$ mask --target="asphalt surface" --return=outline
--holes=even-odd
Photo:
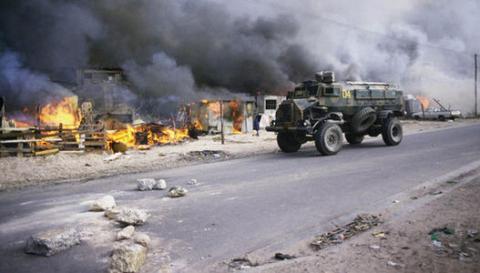
[[[380,204],[391,203],[392,196],[410,189],[430,179],[442,176],[480,159],[480,124],[406,136],[399,146],[385,147],[380,137],[358,146],[345,145],[343,150],[336,156],[320,157],[311,145],[294,154],[273,153],[255,157],[193,166],[148,173],[127,175],[95,180],[79,184],[68,184],[0,193],[0,272],[106,272],[114,232],[119,229],[97,213],[87,212],[87,201],[109,194],[114,195],[119,205],[148,209],[152,215],[147,224],[139,228],[155,240],[144,272],[159,272],[158,268],[169,268],[174,272],[209,272],[208,268],[222,262],[260,249],[274,252],[311,237],[342,221],[345,217],[360,212],[369,212]],[[49,258],[32,256],[22,253],[25,240],[33,233],[53,227],[61,227],[67,225],[74,225],[80,228],[92,228],[94,238],[78,246]],[[135,179],[144,177],[165,178],[168,184],[185,186],[189,191],[186,197],[175,199],[167,198],[165,191],[139,192],[134,190],[136,185]],[[197,179],[199,185],[190,185],[186,182],[193,178]]]

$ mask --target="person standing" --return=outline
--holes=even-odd
[[[256,132],[256,136],[259,136],[260,124],[261,119],[261,115],[259,114],[257,114],[254,119],[253,124],[253,128]]]

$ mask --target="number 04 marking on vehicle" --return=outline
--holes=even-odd
[[[352,97],[351,90],[347,90],[345,89],[343,90],[342,91],[342,96],[343,98],[347,98],[347,99]]]

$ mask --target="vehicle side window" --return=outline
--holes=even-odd
[[[340,94],[340,88],[330,87],[325,87],[324,90],[324,96],[339,96]]]
[[[276,100],[265,100],[265,109],[268,110],[276,110],[277,102]]]

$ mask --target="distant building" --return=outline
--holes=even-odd
[[[275,119],[275,114],[281,102],[286,98],[285,96],[271,95],[261,95],[256,97],[257,109],[257,113],[262,115],[262,120],[261,118],[260,126],[261,128],[265,128],[266,126],[270,125],[271,121]]]
[[[131,105],[127,105],[128,98],[125,97],[129,94],[126,80],[122,69],[85,69],[77,70],[77,88],[81,92],[76,92],[81,95],[81,100],[94,102],[94,108],[98,118],[116,119],[121,122],[128,123],[132,123],[135,118],[135,112]]]

